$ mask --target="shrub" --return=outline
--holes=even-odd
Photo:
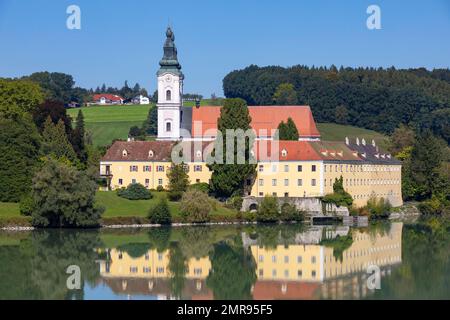
[[[350,208],[351,207],[353,203],[353,199],[349,193],[344,190],[343,185],[343,178],[342,176],[338,179],[336,179],[333,185],[333,193],[329,194],[322,198],[322,202],[325,203],[332,203],[338,206],[344,206],[348,208]]]
[[[147,190],[142,184],[136,183],[132,183],[134,184],[130,184],[127,188],[122,188],[118,190],[117,191],[117,196],[125,198],[131,200],[142,200],[151,199],[152,195],[149,190]]]
[[[180,206],[180,211],[181,215],[185,221],[189,222],[198,223],[206,222],[210,220],[210,216],[209,215],[211,211],[211,206],[209,198],[206,194],[200,191],[196,190],[189,190],[183,194]]]
[[[156,189],[157,192],[161,192],[165,191],[164,187],[162,185],[158,185]]]
[[[424,215],[430,215],[441,214],[443,210],[443,206],[441,202],[436,196],[432,196],[432,198],[426,201],[420,203],[418,206],[419,211]]]
[[[227,207],[235,210],[240,211],[242,207],[243,199],[241,196],[235,195],[237,196],[232,196],[232,197],[228,199],[227,203]]]
[[[21,215],[27,216],[31,216],[35,206],[33,198],[31,194],[30,194],[23,196],[20,201],[19,208]]]
[[[192,190],[196,190],[201,191],[207,194],[209,193],[209,184],[207,183],[196,183],[189,186],[188,189]]]
[[[171,191],[168,193],[168,197],[170,201],[180,201],[181,197],[182,199],[183,192],[179,191]]]
[[[277,198],[269,195],[266,195],[262,201],[257,213],[256,220],[260,222],[274,222],[279,221],[280,217]]]
[[[148,215],[148,219],[149,219],[151,223],[160,224],[170,224],[172,219],[168,203],[166,197],[161,197],[157,204],[150,209]]]
[[[391,211],[392,207],[388,200],[386,200],[382,198],[377,199],[376,197],[372,196],[368,201],[366,206],[369,213],[369,216],[371,219],[382,218],[388,217]]]
[[[300,221],[304,220],[304,212],[297,209],[295,206],[288,203],[284,203],[281,208],[281,220],[284,221]]]

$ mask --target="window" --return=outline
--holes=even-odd
[[[118,181],[119,185],[123,185],[123,179],[119,179]]]
[[[272,179],[272,186],[277,186],[277,180],[276,179]]]
[[[263,165],[259,165],[259,172],[263,172],[264,168],[264,166]]]
[[[157,273],[164,273],[164,267],[157,267],[156,270]]]
[[[167,132],[171,132],[171,122],[166,122],[166,130]]]
[[[272,272],[272,276],[275,277],[277,276],[277,272],[276,269],[273,269]]]
[[[151,166],[145,165],[147,166],[143,166],[143,171],[146,172],[150,172],[151,170]]]
[[[284,170],[285,172],[289,172],[289,166],[288,165],[284,165]]]
[[[133,165],[131,166],[130,167],[130,172],[137,172],[138,170],[138,166],[134,165]]]
[[[166,99],[167,101],[171,101],[171,90],[167,90],[166,93]]]
[[[201,172],[202,170],[202,165],[194,165],[194,172]]]
[[[314,186],[316,186],[316,179],[312,179],[311,181],[311,185]]]
[[[302,179],[298,179],[297,181],[297,185],[300,186],[302,186]]]
[[[311,263],[314,264],[316,263],[316,258],[317,257],[313,256],[311,258]]]
[[[143,273],[150,273],[151,269],[150,267],[143,267]]]
[[[302,165],[298,165],[297,170],[299,171],[297,172],[302,172]]]
[[[130,273],[137,273],[138,272],[138,268],[134,266],[131,266],[130,269]]]
[[[158,166],[157,167],[156,169],[158,169],[155,171],[160,172],[164,172],[164,166],[160,166],[162,165]]]
[[[284,186],[289,186],[289,180],[288,179],[284,179]]]
[[[158,185],[162,186],[163,184],[163,179],[159,178],[161,179],[158,179]]]
[[[264,256],[263,255],[259,255],[259,262],[263,262],[264,260]]]
[[[312,172],[315,172],[316,170],[316,165],[312,165]]]
[[[196,179],[196,183],[200,183],[200,179]]]
[[[298,270],[297,275],[300,279],[302,276],[302,270]]]
[[[194,271],[194,275],[198,275],[197,276],[202,274],[202,268],[195,268]]]
[[[259,192],[259,196],[262,197],[263,196],[263,192]]]
[[[136,179],[133,178],[132,180],[132,184],[136,184],[137,180],[136,182]]]
[[[273,255],[272,258],[272,262],[275,263],[276,263],[276,259],[277,260],[275,255]]]
[[[277,193],[275,191],[274,193],[273,191],[272,196],[277,197]]]
[[[313,269],[311,274],[312,278],[315,278],[316,276],[316,271],[314,270]]]
[[[284,195],[284,197],[289,197],[289,193],[287,192],[285,192]]]
[[[145,179],[145,186],[148,187],[149,185],[150,180],[149,179]]]
[[[287,270],[284,271],[284,275],[287,279],[289,276],[289,271]]]
[[[277,172],[277,165],[272,165],[272,172]]]
[[[289,256],[284,256],[284,263],[289,263]]]
[[[259,276],[262,277],[263,277],[263,269],[259,269]]]
[[[263,179],[259,179],[259,186],[263,186],[264,184],[264,180]]]
[[[302,263],[302,256],[298,256],[297,259],[297,263]]]

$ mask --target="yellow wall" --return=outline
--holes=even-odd
[[[342,176],[343,178],[344,189],[351,194],[354,200],[354,205],[360,207],[365,205],[371,196],[378,198],[388,199],[393,206],[400,206],[403,204],[401,190],[401,165],[395,165],[353,164],[341,162],[339,163],[324,163],[324,193],[328,194],[333,192],[333,185],[334,181]]]
[[[142,277],[149,278],[167,278],[171,276],[169,269],[168,269],[170,258],[168,250],[158,254],[157,250],[150,250],[144,255],[138,258],[132,258],[125,252],[115,249],[110,249],[110,262],[104,261],[100,261],[100,272],[102,276],[109,277],[134,277],[138,278]],[[208,257],[203,257],[201,258],[190,258],[187,262],[188,272],[184,275],[189,279],[203,279],[207,277],[211,268],[211,264]]]
[[[134,162],[122,161],[112,161],[106,162],[100,162],[100,175],[106,175],[106,168],[109,164],[111,175],[111,187],[113,190],[118,188],[125,187],[132,183],[134,178],[136,183],[139,183],[151,189],[155,189],[161,184],[165,189],[168,184],[167,172],[170,170],[171,162],[150,162],[138,161]],[[188,163],[189,169],[189,175],[190,183],[193,184],[198,181],[208,183],[211,175],[211,173],[205,163]],[[201,171],[195,171],[193,166],[201,166]],[[137,166],[137,171],[131,171],[130,166]],[[146,172],[144,170],[144,166],[150,166],[150,171]],[[157,167],[163,167],[165,171],[158,171]],[[122,179],[122,184],[119,183],[119,179]]]
[[[290,197],[315,197],[323,195],[321,188],[321,173],[322,161],[282,161],[278,162],[259,162],[256,169],[257,175],[251,191],[251,196],[260,197],[267,195],[275,195],[279,197],[284,197],[286,193]],[[302,171],[298,172],[298,165],[302,165]],[[302,185],[298,186],[298,179],[302,179]],[[273,185],[272,180],[276,179],[276,186]],[[316,168],[316,171],[312,171],[313,164]],[[315,186],[312,185],[312,180],[315,179]],[[286,187],[285,180],[289,183]]]
[[[251,190],[251,196],[262,197],[268,194],[280,197],[319,197],[333,192],[332,186],[336,178],[343,177],[344,189],[351,194],[354,199],[354,205],[358,207],[364,206],[371,196],[388,199],[394,207],[402,205],[401,184],[401,165],[352,164],[341,161],[337,163],[330,163],[319,161],[281,161],[279,162],[259,162],[256,169],[257,175]],[[134,181],[155,190],[161,184],[165,189],[168,183],[167,172],[170,168],[171,162],[150,162],[138,161],[134,162],[122,161],[100,162],[100,172],[103,176],[106,172],[106,166],[110,165],[111,179],[111,188],[115,189],[128,186]],[[186,163],[189,167],[188,173],[191,185],[198,182],[208,183],[211,177],[211,172],[205,163],[201,162]],[[130,166],[137,166],[137,172],[130,171]],[[162,166],[165,170],[161,172],[156,171],[158,166]],[[144,172],[144,166],[150,166],[150,172]],[[202,171],[195,171],[194,166],[200,166]],[[298,165],[302,165],[302,172],[298,171]],[[316,165],[316,172],[312,171],[312,165]],[[298,179],[302,179],[302,186],[298,185]],[[311,185],[314,178],[316,186]],[[273,185],[273,180],[276,180],[276,186]],[[122,178],[122,185],[118,182]],[[288,186],[284,185],[287,179]]]

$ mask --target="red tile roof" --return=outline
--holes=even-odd
[[[171,152],[174,142],[166,141],[115,141],[111,147],[107,151],[105,155],[103,156],[102,161],[171,161]],[[150,151],[153,151],[153,156],[150,156]],[[126,155],[123,154],[125,150]]]
[[[106,100],[115,101],[120,101],[124,99],[120,96],[112,94],[96,94],[93,96],[93,100],[95,101],[99,101],[103,96]]]
[[[252,120],[251,127],[257,132],[258,136],[272,136],[272,130],[276,130],[281,121],[286,121],[290,116],[295,123],[299,132],[300,137],[321,137],[317,128],[309,106],[249,106],[248,108]],[[192,118],[193,137],[210,136],[215,136],[217,129],[217,120],[220,116],[220,106],[204,106],[197,108],[193,107]],[[202,128],[201,132],[196,132],[194,125],[196,121],[202,123]]]
[[[257,281],[254,286],[253,293],[253,298],[256,300],[276,300],[283,299],[281,300],[294,299],[315,299],[319,298],[319,293],[320,285],[316,283],[301,282],[287,281],[288,282],[280,281]]]
[[[276,141],[260,140],[255,142],[255,146],[254,153],[258,161],[308,161],[321,160],[321,157],[312,147],[309,141]]]

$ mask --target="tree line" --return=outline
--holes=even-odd
[[[228,98],[242,98],[250,105],[310,105],[316,121],[353,125],[389,134],[402,123],[421,130],[430,129],[433,133],[449,142],[450,136],[450,69],[435,69],[430,71],[423,68],[415,69],[376,68],[310,67],[299,65],[287,68],[276,66],[260,67],[252,65],[244,69],[233,71],[227,74],[223,80],[224,95]]]

